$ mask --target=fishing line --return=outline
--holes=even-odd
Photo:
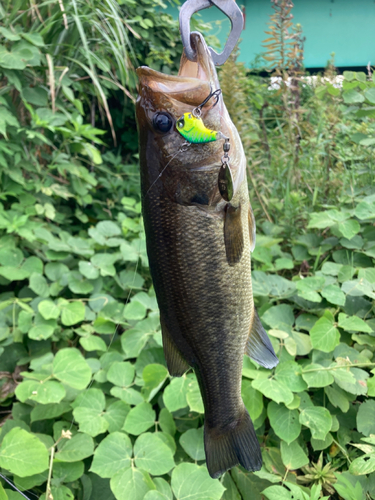
[[[15,490],[22,496],[26,499],[28,500],[32,500],[28,497],[21,491],[5,476],[0,473],[0,477],[5,481]],[[38,499],[39,497],[35,494],[32,492],[28,492],[37,498]]]
[[[154,181],[149,188],[146,193],[145,197],[147,197],[147,196],[149,192],[158,180],[160,179],[164,172],[171,162],[179,153],[186,152],[187,149],[183,149],[184,147],[188,147],[192,144],[188,142],[184,142],[181,146],[179,150],[176,152],[168,162],[161,172]]]

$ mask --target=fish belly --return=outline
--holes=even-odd
[[[212,426],[225,425],[235,418],[241,405],[241,377],[243,357],[249,332],[252,310],[251,273],[249,238],[245,237],[245,248],[240,262],[234,266],[228,266],[224,244],[223,219],[209,216],[197,207],[179,205],[166,198],[151,198],[145,211],[145,222],[150,268],[163,321],[176,345],[186,360],[196,370],[205,406],[207,422]],[[241,212],[247,217],[247,206]],[[247,218],[243,226],[247,228]]]

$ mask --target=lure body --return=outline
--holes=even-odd
[[[199,117],[195,116],[190,112],[186,112],[177,120],[176,127],[179,133],[185,138],[187,142],[196,144],[201,143],[206,143],[215,141],[223,137],[222,133],[214,130],[209,129],[204,125],[203,120]]]

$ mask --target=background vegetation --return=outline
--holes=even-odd
[[[157,307],[148,268],[140,206],[139,175],[133,101],[137,91],[133,68],[140,63],[174,73],[181,51],[177,23],[164,13],[162,0],[52,1],[38,2],[19,0],[1,6],[0,49],[0,164],[1,176],[0,233],[0,423],[0,500],[28,498],[94,500],[207,500],[316,499],[320,497],[350,500],[375,499],[375,317],[375,226],[374,156],[375,132],[375,79],[370,68],[367,73],[346,72],[340,85],[331,59],[324,77],[307,80],[303,67],[303,34],[300,26],[292,26],[290,1],[276,0],[262,63],[273,70],[273,80],[249,74],[233,58],[222,68],[220,76],[227,105],[241,133],[249,162],[249,186],[258,228],[253,270],[255,303],[281,361],[274,371],[264,370],[245,357],[242,389],[244,401],[253,419],[262,448],[264,467],[253,475],[237,467],[218,481],[210,479],[204,466],[202,402],[193,372],[171,380],[165,367]]]

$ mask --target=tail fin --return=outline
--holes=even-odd
[[[241,418],[224,430],[216,428],[209,428],[205,422],[205,449],[207,466],[209,473],[212,478],[217,478],[229,469],[239,464],[251,472],[260,470],[262,465],[262,458],[259,443],[256,436],[253,424],[245,407]]]

